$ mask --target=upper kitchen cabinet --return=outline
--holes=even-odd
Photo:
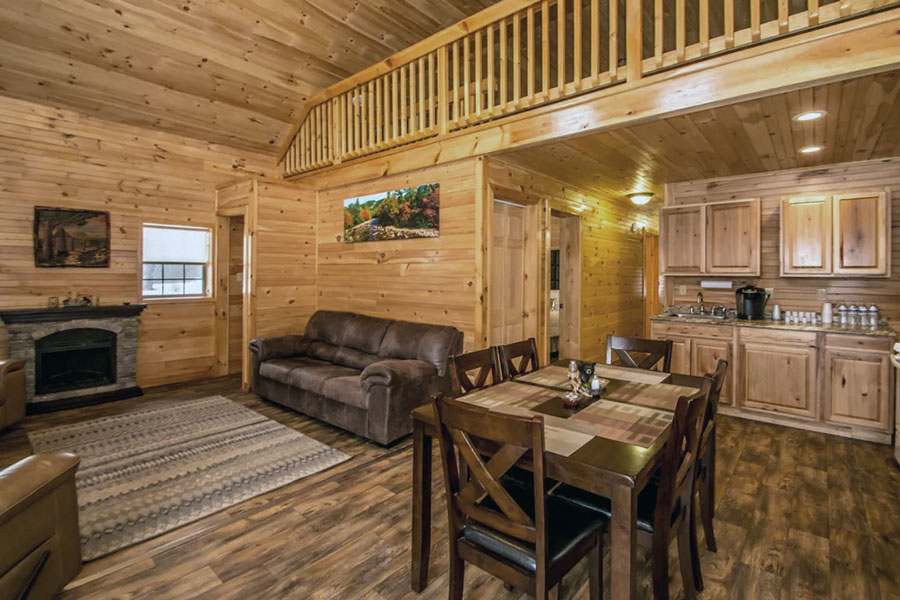
[[[887,276],[890,272],[890,218],[887,194],[879,192],[862,192],[819,196],[787,198],[781,202],[781,275],[786,277]]]
[[[780,217],[781,221],[781,276],[809,275],[818,277],[832,272],[832,216],[830,195],[808,197],[787,198],[782,201]]]
[[[884,276],[889,274],[889,254],[890,219],[886,193],[866,193],[840,194],[833,196],[833,262],[835,274],[860,275],[879,275]]]
[[[706,204],[706,273],[726,275],[734,274],[743,275],[760,275],[760,203],[758,199]]]
[[[760,205],[758,199],[745,200],[665,207],[661,209],[660,219],[661,241],[661,270],[664,275],[710,274],[715,275],[760,275]]]

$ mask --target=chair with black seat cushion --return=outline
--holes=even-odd
[[[657,477],[652,478],[638,496],[637,517],[638,542],[652,553],[653,593],[656,600],[669,599],[668,576],[668,549],[671,542],[677,539],[679,559],[685,598],[691,600],[696,597],[693,566],[694,555],[691,534],[696,461],[705,410],[713,382],[705,377],[701,389],[691,396],[679,398],[668,438],[664,448],[662,462]],[[554,495],[611,517],[611,500],[567,485],[559,487]]]
[[[609,334],[607,338],[607,364],[612,364],[614,353],[624,366],[633,368],[652,369],[662,360],[662,372],[670,372],[673,344],[671,340],[658,340],[617,336]],[[643,354],[642,358],[637,358],[634,353]]]
[[[589,555],[590,598],[599,599],[602,593],[602,543],[606,519],[600,512],[547,495],[544,481],[545,455],[543,417],[508,415],[437,395],[433,399],[439,430],[438,434],[447,496],[450,552],[449,599],[456,600],[463,598],[464,566],[468,562],[503,580],[506,584],[542,600],[582,558]],[[531,486],[504,480],[502,475],[523,459],[531,462],[533,473]],[[460,477],[460,461],[467,465],[470,477],[468,482]],[[492,457],[487,461],[480,455],[488,445],[493,448]]]
[[[507,379],[535,371],[540,368],[537,355],[536,342],[534,338],[529,339],[505,345],[499,346],[499,354],[503,377]]]
[[[450,362],[453,384],[458,394],[463,394],[494,385],[502,381],[501,371],[497,348],[493,346],[485,349],[452,356]],[[474,379],[469,375],[474,372]]]

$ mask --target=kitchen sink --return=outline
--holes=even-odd
[[[727,319],[726,315],[722,314],[702,313],[683,313],[679,312],[672,315],[679,318],[709,319],[718,320],[723,320],[723,321]]]

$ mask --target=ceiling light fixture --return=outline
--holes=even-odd
[[[792,120],[800,122],[813,121],[826,116],[826,111],[820,110],[814,110],[797,114],[792,117]]]
[[[804,154],[809,154],[818,152],[822,150],[824,148],[821,146],[807,146],[800,149],[800,152]]]
[[[647,192],[639,192],[635,193],[628,194],[629,199],[636,205],[645,205],[651,201],[653,197],[653,193]]]

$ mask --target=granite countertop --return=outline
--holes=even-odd
[[[680,317],[664,314],[652,316],[651,320],[659,322],[683,323],[761,328],[800,331],[846,334],[880,337],[898,338],[898,334],[882,320],[878,328],[844,327],[834,324],[788,324],[782,321],[774,321],[769,319],[754,321],[737,319],[733,317],[724,319],[720,319],[693,317]]]

